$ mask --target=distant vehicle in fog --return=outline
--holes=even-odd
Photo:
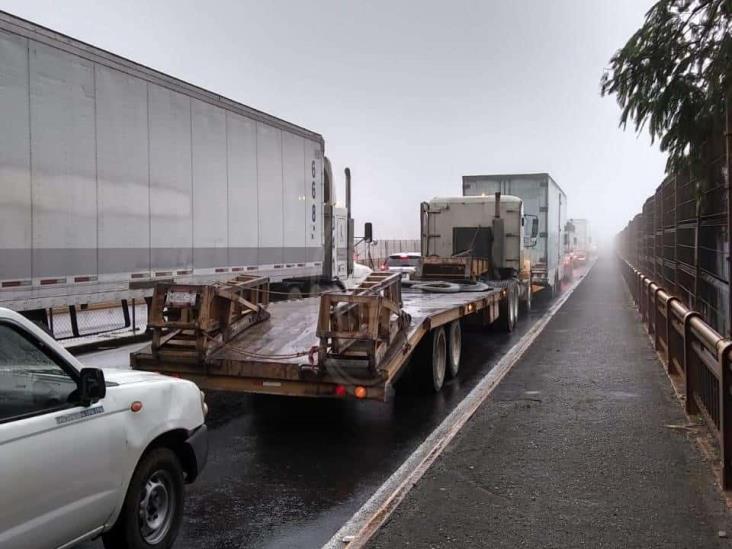
[[[589,223],[587,219],[580,219],[574,218],[569,220],[568,225],[569,251],[571,255],[572,259],[575,264],[585,264],[590,258],[592,250],[592,241]]]
[[[417,269],[421,262],[421,252],[404,252],[390,255],[383,264],[381,270],[385,271],[402,273],[403,278],[409,278]]]

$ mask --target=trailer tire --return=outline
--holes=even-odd
[[[419,352],[416,357],[417,361],[412,365],[417,367],[415,372],[419,379],[419,385],[426,391],[430,393],[438,393],[443,387],[446,375],[447,363],[447,337],[443,326],[433,330],[425,337],[420,346]]]
[[[288,289],[287,294],[287,299],[288,301],[295,300],[299,300],[303,298],[303,296],[302,292],[300,288],[296,286],[292,286]]]
[[[462,346],[462,337],[460,320],[455,320],[447,326],[447,373],[450,378],[454,378],[458,375],[460,366]]]
[[[520,312],[524,314],[528,314],[531,310],[532,306],[532,290],[530,282],[526,291],[526,298],[520,302]]]
[[[515,290],[515,286],[510,286],[508,290],[506,297],[502,299],[499,305],[499,316],[498,323],[501,330],[509,333],[513,331],[516,321],[516,314],[517,308],[516,304],[517,298]]]

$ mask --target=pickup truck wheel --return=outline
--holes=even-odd
[[[455,320],[448,325],[447,332],[447,341],[448,345],[447,360],[447,372],[450,378],[455,378],[458,374],[460,366],[462,341],[460,320]]]
[[[117,521],[113,528],[102,536],[105,549],[170,549],[177,536],[182,519],[184,507],[184,486],[183,471],[179,460],[172,450],[165,448],[155,448],[143,456],[134,473],[121,511]]]

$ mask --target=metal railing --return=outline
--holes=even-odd
[[[685,407],[688,414],[701,416],[706,424],[718,439],[722,464],[722,485],[725,490],[732,488],[732,340],[723,337],[706,323],[698,312],[688,309],[682,302],[625,260],[620,258],[623,274],[649,334],[653,338],[656,350],[662,358],[669,374],[681,376],[685,391]]]

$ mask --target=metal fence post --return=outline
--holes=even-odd
[[[720,377],[719,397],[720,447],[722,463],[722,486],[725,491],[732,487],[732,397],[731,391],[732,387],[732,377],[730,355],[730,351],[732,351],[732,341],[727,340],[722,347],[719,353]]]
[[[671,372],[674,367],[674,357],[679,361],[679,357],[676,357],[674,352],[675,346],[672,342],[672,336],[674,339],[678,336],[673,324],[673,316],[672,303],[679,301],[678,298],[670,296],[666,303],[666,322],[667,344],[667,355],[666,360],[667,372],[671,373]]]
[[[698,414],[699,410],[694,397],[695,383],[695,378],[696,372],[693,366],[694,362],[691,356],[694,351],[691,346],[692,339],[690,323],[693,318],[700,318],[700,314],[691,310],[683,317],[684,337],[683,345],[684,349],[685,394],[686,398],[685,406],[687,414]]]
[[[726,143],[727,177],[727,227],[728,255],[727,259],[728,265],[728,272],[732,274],[732,238],[729,237],[732,235],[732,89],[728,89],[726,100]],[[727,326],[728,332],[732,337],[732,291],[728,291],[728,297]]]
[[[645,277],[642,275],[640,275],[640,292],[639,301],[638,305],[641,316],[642,322],[645,323],[646,321],[646,314],[645,312],[646,300],[644,296],[645,281]]]
[[[131,323],[130,315],[129,311],[128,302],[126,299],[122,299],[124,300],[121,300],[121,305],[123,314],[124,322],[124,326],[125,328],[130,327]]]
[[[647,314],[647,327],[649,335],[654,334],[654,345],[655,343],[655,315],[654,311],[655,307],[655,299],[656,293],[659,288],[656,283],[651,282],[648,286],[647,307],[648,307]]]
[[[654,293],[654,341],[656,352],[660,349],[659,339],[660,341],[659,330],[658,328],[659,324],[661,315],[659,307],[658,295],[663,289],[658,286]]]
[[[69,305],[69,316],[71,324],[72,332],[73,337],[79,337],[78,319],[77,316],[76,307],[73,305]]]

